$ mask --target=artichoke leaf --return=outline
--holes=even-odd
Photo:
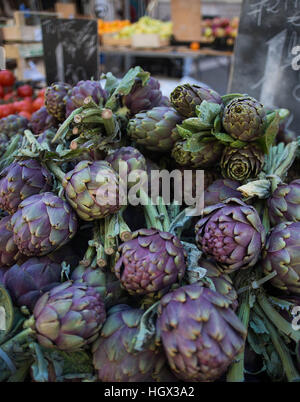
[[[213,128],[215,119],[216,119],[217,115],[219,115],[222,109],[221,105],[204,100],[201,104],[196,106],[196,113],[201,122],[207,129],[209,128]]]
[[[265,154],[268,154],[271,146],[275,143],[274,142],[279,130],[280,118],[279,114],[275,111],[274,114],[270,115],[267,116],[268,121],[266,129],[264,134],[258,141],[257,139],[257,143],[261,148]],[[273,116],[271,117],[269,119],[269,116]]]
[[[236,98],[243,97],[247,96],[247,94],[231,93],[233,94],[227,94],[221,97],[222,101],[225,106],[234,99]]]

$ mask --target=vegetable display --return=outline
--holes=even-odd
[[[108,73],[97,79],[82,80],[72,86],[63,82],[54,83],[42,91],[43,105],[32,114],[30,121],[16,113],[0,118],[0,306],[4,307],[8,317],[5,330],[0,330],[0,381],[63,382],[67,381],[112,382],[195,382],[299,381],[299,354],[300,334],[292,324],[300,293],[300,213],[299,138],[286,129],[289,111],[285,109],[268,109],[257,100],[245,94],[220,94],[205,85],[183,84],[174,89],[168,99],[162,95],[159,82],[140,67],[133,67],[120,80]],[[18,96],[30,95],[30,87],[18,87]],[[0,82],[11,82],[13,77],[0,73]],[[127,26],[119,36],[140,26]]]

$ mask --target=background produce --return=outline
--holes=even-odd
[[[6,310],[6,330],[0,332],[0,381],[104,381],[188,382],[299,381],[299,351],[300,334],[292,325],[294,307],[299,303],[300,283],[300,252],[299,139],[282,129],[290,113],[285,109],[267,110],[261,103],[245,94],[219,94],[212,89],[190,84],[179,85],[168,99],[162,96],[159,82],[139,67],[134,67],[120,81],[110,73],[102,77],[103,81],[85,80],[73,86],[60,82],[54,83],[39,95],[42,104],[29,119],[15,114],[0,119],[0,215],[0,303]],[[199,216],[191,216],[188,200],[178,203],[175,185],[171,186],[170,203],[159,192],[151,204],[147,190],[164,187],[156,175],[158,170],[176,171],[186,195],[196,194],[200,186],[204,194],[204,208]],[[120,32],[153,31],[166,35],[152,20],[145,18]],[[146,184],[135,193],[141,202],[133,205],[126,202],[139,182]],[[26,100],[30,93],[30,87],[20,85],[16,90]],[[13,77],[6,73],[0,77],[6,85],[14,85]],[[186,188],[185,170],[192,171],[190,187]],[[204,183],[198,182],[197,170],[204,170]]]

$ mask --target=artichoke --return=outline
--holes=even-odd
[[[0,267],[0,286],[3,285],[1,286],[5,286],[5,280],[4,282],[5,273],[7,272],[8,268],[6,268]]]
[[[266,121],[266,112],[262,104],[252,97],[246,96],[242,96],[231,100],[225,107],[222,122],[226,132],[236,139],[247,142],[255,141],[261,137],[264,133]]]
[[[182,117],[171,107],[156,107],[151,110],[137,114],[134,118],[129,121],[128,128],[128,134],[137,144],[142,146],[149,151],[164,152],[170,151],[173,147],[174,144],[180,137],[176,129],[176,125],[182,121]]]
[[[31,258],[21,265],[14,265],[6,272],[4,280],[6,289],[8,290],[14,302],[18,306],[27,306],[31,312],[32,311],[39,297],[54,287],[60,284],[61,276],[61,265],[54,263],[47,257],[40,258]]]
[[[87,80],[83,81],[83,80],[77,83],[73,88],[69,89],[67,98],[66,107],[66,118],[70,115],[72,111],[80,107],[84,104],[85,99],[90,96],[97,105],[103,106],[107,99],[108,94],[102,87],[100,81]]]
[[[0,133],[4,134],[9,138],[11,138],[16,135],[19,134],[23,135],[25,129],[27,129],[28,125],[28,119],[20,115],[16,114],[13,114],[1,119],[0,120]]]
[[[262,248],[265,242],[265,230],[258,214],[254,207],[248,205],[237,199],[230,199],[222,203],[206,207],[203,212],[203,218],[199,220],[195,227],[196,233],[196,242],[200,250],[215,259],[226,273],[230,273],[239,269],[245,269],[254,266],[258,260]]]
[[[205,206],[209,206],[221,203],[222,202],[229,198],[242,198],[242,194],[236,189],[240,186],[239,182],[227,179],[218,179],[206,188],[204,195]]]
[[[0,173],[0,208],[11,214],[15,213],[20,203],[30,196],[51,190],[52,184],[52,176],[39,162],[33,159],[27,159],[29,160],[16,161],[11,164]]]
[[[75,235],[77,228],[77,220],[75,214],[67,203],[52,193],[46,191],[46,193],[34,195],[24,200],[19,206],[18,210],[11,218],[11,223],[14,234],[14,240],[20,252],[28,256],[41,256],[49,253],[61,247],[65,244]]]
[[[6,266],[8,267],[14,264],[21,257],[18,248],[14,242],[13,237],[13,232],[11,226],[11,216],[6,216],[1,219],[0,224],[0,266],[2,267]]]
[[[69,84],[61,82],[57,82],[48,87],[47,88],[45,94],[45,105],[49,114],[56,118],[60,122],[64,122],[66,115],[66,110],[67,94],[71,87]]]
[[[196,116],[196,106],[200,105],[204,101],[220,104],[222,104],[222,99],[218,93],[211,89],[199,86],[197,85],[185,84],[183,85],[177,86],[171,94],[170,98],[172,105],[180,114],[186,118],[188,118]]]
[[[117,262],[114,269],[116,275],[122,284],[129,293],[133,295],[142,295],[154,293],[170,288],[171,285],[179,281],[183,278],[186,269],[185,258],[185,254],[183,246],[177,237],[169,233],[160,231],[156,229],[142,229],[135,231],[132,235],[132,240],[123,243],[119,248],[120,257]]]
[[[114,151],[106,157],[106,161],[111,164],[112,168],[121,175],[122,179],[123,177],[122,172],[120,172],[120,162],[125,162],[127,165],[127,177],[132,172],[136,171],[137,174],[143,171],[147,171],[147,165],[145,157],[135,148],[128,146],[130,147],[122,147]],[[138,178],[135,182],[128,177],[128,188],[132,187],[138,180]]]
[[[178,165],[190,168],[208,168],[216,165],[220,159],[224,147],[223,147],[222,143],[213,140],[213,141],[202,143],[198,145],[194,149],[190,146],[188,141],[177,141],[175,145],[172,150],[172,156]]]
[[[226,147],[222,155],[221,164],[222,172],[223,176],[228,178],[234,180],[242,182],[250,178],[255,178],[261,171],[263,167],[264,163],[264,154],[258,146],[254,144],[246,146],[242,148],[236,148]]]
[[[153,341],[147,345],[146,349],[140,352],[136,352],[132,350],[132,342],[138,333],[140,321],[144,311],[140,309],[135,309],[126,305],[119,305],[109,309],[107,319],[101,331],[101,335],[92,347],[94,368],[98,371],[98,378],[103,382],[142,382],[165,381],[174,381],[174,377],[168,371],[166,367],[166,359],[161,348],[156,347]]]
[[[300,179],[292,181],[290,184],[279,184],[277,188],[272,195],[268,200],[268,210],[270,222],[274,226],[278,224],[284,222],[289,221],[300,222]]]
[[[241,322],[230,307],[230,302],[227,298],[212,290],[194,284],[192,285],[184,286],[164,296],[161,301],[158,309],[157,332],[159,334],[172,371],[180,380],[196,382],[214,381],[220,377],[243,349],[246,335],[246,331]]]
[[[149,110],[161,105],[163,96],[160,90],[160,85],[158,81],[154,78],[150,77],[149,81],[143,86],[140,79],[136,81],[129,94],[124,96],[123,100],[123,104],[129,109],[131,115],[135,115],[140,112]]]
[[[214,290],[220,294],[228,298],[231,304],[231,308],[235,311],[238,306],[238,296],[236,291],[233,286],[233,283],[229,275],[223,272],[222,270],[214,260],[210,259],[200,258],[198,262],[199,266],[206,269],[205,278],[208,278],[211,282],[215,289]],[[197,284],[201,285],[201,282],[197,283]]]
[[[262,265],[265,275],[275,271],[277,274],[271,281],[272,285],[284,291],[294,294],[300,294],[300,240],[299,236],[300,230],[300,222],[284,222],[274,227],[269,236],[262,256]]]
[[[104,161],[81,161],[76,165],[74,169],[66,174],[62,182],[67,200],[77,213],[80,218],[86,221],[91,221],[97,219],[101,219],[118,211],[121,207],[119,200],[120,189],[119,176],[112,168],[108,162]]]
[[[35,326],[38,342],[43,346],[49,348],[55,347],[61,350],[71,351],[76,350],[96,340],[99,335],[99,332],[106,318],[104,303],[99,293],[94,289],[84,284],[73,284],[70,280],[60,285],[56,286],[39,298],[35,305],[33,313],[35,320]]]
[[[32,114],[31,119],[29,123],[29,127],[28,128],[36,135],[38,135],[47,130],[54,127],[54,128],[58,126],[58,122],[57,121],[53,116],[48,113],[47,108],[44,106],[38,110],[34,113]]]

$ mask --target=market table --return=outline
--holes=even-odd
[[[161,48],[155,49],[137,49],[129,47],[105,46],[100,46],[100,54],[107,55],[123,55],[125,58],[125,69],[128,70],[131,66],[131,57],[135,57],[139,56],[144,57],[157,57],[180,58],[192,58],[198,61],[202,58],[211,56],[214,57],[233,57],[233,51],[225,51],[208,48],[204,48],[197,50],[192,50],[186,46],[169,46]],[[196,63],[197,67],[197,74],[199,73],[198,66],[199,68],[199,63]]]

